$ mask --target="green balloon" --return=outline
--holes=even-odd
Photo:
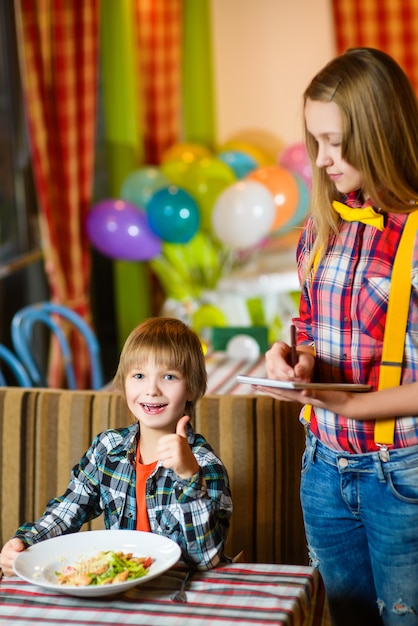
[[[125,179],[122,184],[121,191],[121,198],[126,201],[130,202],[143,209],[147,207],[148,202],[156,191],[171,184],[169,180],[157,167],[147,166],[136,170],[130,173]]]
[[[215,179],[223,180],[229,184],[236,182],[237,178],[232,168],[222,160],[216,157],[205,157],[195,161],[190,166],[188,179],[193,179],[197,181]]]
[[[171,184],[181,188],[186,189],[186,184],[188,177],[191,165],[180,158],[162,163],[160,167],[162,174],[168,178]]]
[[[194,198],[199,206],[201,219],[201,229],[207,232],[212,232],[212,216],[213,208],[217,199],[221,192],[230,185],[225,180],[217,179],[213,179],[197,181],[193,180],[189,180],[187,184],[187,189]]]

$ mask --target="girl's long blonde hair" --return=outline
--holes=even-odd
[[[362,174],[365,188],[383,211],[400,212],[404,213],[412,210],[418,197],[418,103],[412,85],[401,67],[387,53],[371,48],[356,48],[348,50],[328,63],[312,80],[303,94],[303,105],[308,100],[327,102],[333,101],[341,112],[343,123],[342,158]],[[332,202],[342,197],[324,170],[316,166],[317,144],[314,138],[308,131],[305,124],[304,132],[307,150],[312,166],[312,181],[311,212],[314,223],[316,238],[305,272],[308,272],[318,251],[324,250],[331,234],[336,231],[338,217],[332,207]]]

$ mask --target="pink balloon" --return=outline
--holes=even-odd
[[[115,259],[134,261],[142,261],[151,259],[159,255],[161,251],[161,240],[153,233],[148,225],[146,214],[138,210],[136,205],[120,199],[106,199],[94,205],[87,216],[86,225],[87,234],[92,245],[103,254]]]
[[[304,142],[300,142],[291,145],[284,149],[278,156],[278,164],[294,173],[298,174],[303,180],[310,190],[312,182],[312,169]]]

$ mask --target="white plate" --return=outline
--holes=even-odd
[[[180,559],[181,551],[177,543],[166,537],[146,532],[126,530],[100,530],[98,531],[88,531],[64,535],[40,542],[31,546],[19,555],[14,562],[15,573],[22,579],[46,589],[74,596],[96,597],[120,593],[150,580],[162,574],[174,565]],[[78,560],[95,555],[102,550],[132,552],[135,556],[152,557],[153,562],[147,574],[137,579],[111,585],[77,587],[57,584],[55,572],[61,571],[63,567],[74,564]]]

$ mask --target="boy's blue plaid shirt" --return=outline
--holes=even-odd
[[[194,433],[189,423],[187,429],[188,440],[201,470],[189,480],[182,479],[159,463],[147,481],[147,509],[152,532],[170,537],[181,546],[184,562],[201,569],[208,569],[219,563],[227,536],[232,509],[229,481],[225,467],[202,436]],[[71,480],[65,493],[49,502],[43,516],[34,523],[26,523],[19,528],[16,535],[28,545],[65,533],[78,531],[84,523],[103,513],[106,529],[135,529],[136,519],[135,474],[133,458],[136,448],[139,426],[135,424],[126,428],[105,431],[97,436],[86,453],[72,471]]]

